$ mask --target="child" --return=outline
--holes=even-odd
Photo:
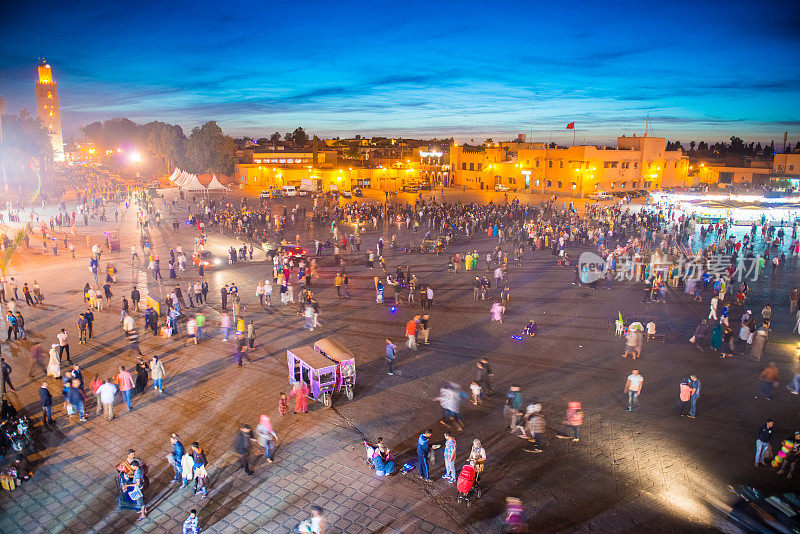
[[[288,401],[285,393],[280,393],[279,402],[279,412],[282,417],[288,413]]]
[[[184,521],[182,533],[185,534],[199,534],[200,531],[199,526],[196,509],[192,509],[188,518]]]
[[[470,385],[470,389],[472,396],[472,401],[473,405],[477,406],[482,403],[481,398],[481,386],[476,382],[472,382]]]

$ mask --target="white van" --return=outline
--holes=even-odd
[[[285,197],[292,197],[297,196],[297,191],[295,186],[283,186],[282,191]]]

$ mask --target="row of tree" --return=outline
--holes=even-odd
[[[732,136],[729,143],[721,142],[710,144],[700,140],[699,144],[692,140],[686,149],[680,141],[667,141],[667,150],[674,150],[681,149],[687,152],[690,156],[723,158],[728,156],[771,157],[775,154],[775,145],[773,140],[767,145],[762,146],[760,142],[756,143],[754,142],[746,143],[740,138]],[[785,148],[785,152],[789,153],[793,152],[800,152],[800,140],[795,146],[793,150],[790,144]]]
[[[116,118],[107,121],[91,123],[82,128],[84,140],[93,143],[99,150],[134,149],[147,154],[146,163],[153,172],[170,172],[176,166],[194,173],[213,173],[229,175],[233,173],[236,146],[233,138],[224,134],[215,121],[210,121],[193,129],[188,138],[180,126],[157,121],[140,125],[126,118]]]

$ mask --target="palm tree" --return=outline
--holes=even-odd
[[[4,189],[7,193],[8,189],[8,184],[6,179],[5,166],[4,156],[3,151],[3,138],[2,117],[5,112],[7,108],[7,104],[4,98],[0,96],[0,173],[4,187]]]

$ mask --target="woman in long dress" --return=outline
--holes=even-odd
[[[55,378],[60,378],[61,375],[60,370],[60,362],[58,354],[59,344],[53,344],[49,352],[49,360],[47,368],[47,372],[48,376],[52,376]]]

